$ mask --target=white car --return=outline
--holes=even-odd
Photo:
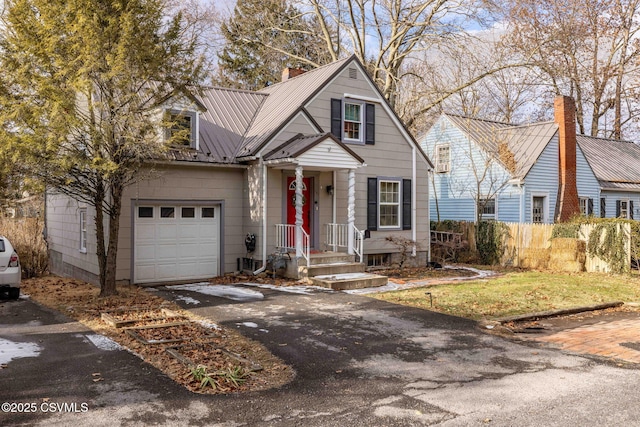
[[[7,238],[0,236],[0,295],[6,293],[10,299],[18,299],[20,294],[21,274],[21,269],[18,255]]]

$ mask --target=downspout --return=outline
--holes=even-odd
[[[414,146],[412,149],[412,197],[411,215],[412,217],[412,239],[413,243],[411,256],[414,257],[416,256],[417,232],[417,201],[416,197],[417,193],[416,189],[417,187],[417,176],[416,153],[416,149]]]
[[[260,165],[262,169],[262,237],[262,266],[257,270],[253,272],[253,276],[259,274],[266,270],[267,258],[267,190],[267,168],[264,162],[262,157],[260,157]]]

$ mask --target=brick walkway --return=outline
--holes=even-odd
[[[584,353],[618,359],[634,363],[640,363],[640,319],[622,319],[624,320],[602,321],[589,325],[565,330],[548,335],[531,337],[533,340],[555,344],[565,350],[580,353]]]

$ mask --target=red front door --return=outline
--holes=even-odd
[[[302,191],[303,199],[302,211],[303,221],[303,228],[311,237],[311,207],[313,202],[311,198],[312,178],[303,178],[303,187]],[[287,224],[295,224],[296,220],[295,197],[296,182],[295,177],[287,177],[287,196],[286,200],[287,206]]]

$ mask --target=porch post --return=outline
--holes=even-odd
[[[355,222],[355,169],[349,169],[348,174],[348,195],[347,218],[348,222],[347,251],[349,255],[354,255],[354,244]]]
[[[295,235],[296,257],[299,258],[303,256],[303,236],[302,232],[303,222],[303,169],[301,166],[297,166],[295,170],[296,185],[295,194]]]

